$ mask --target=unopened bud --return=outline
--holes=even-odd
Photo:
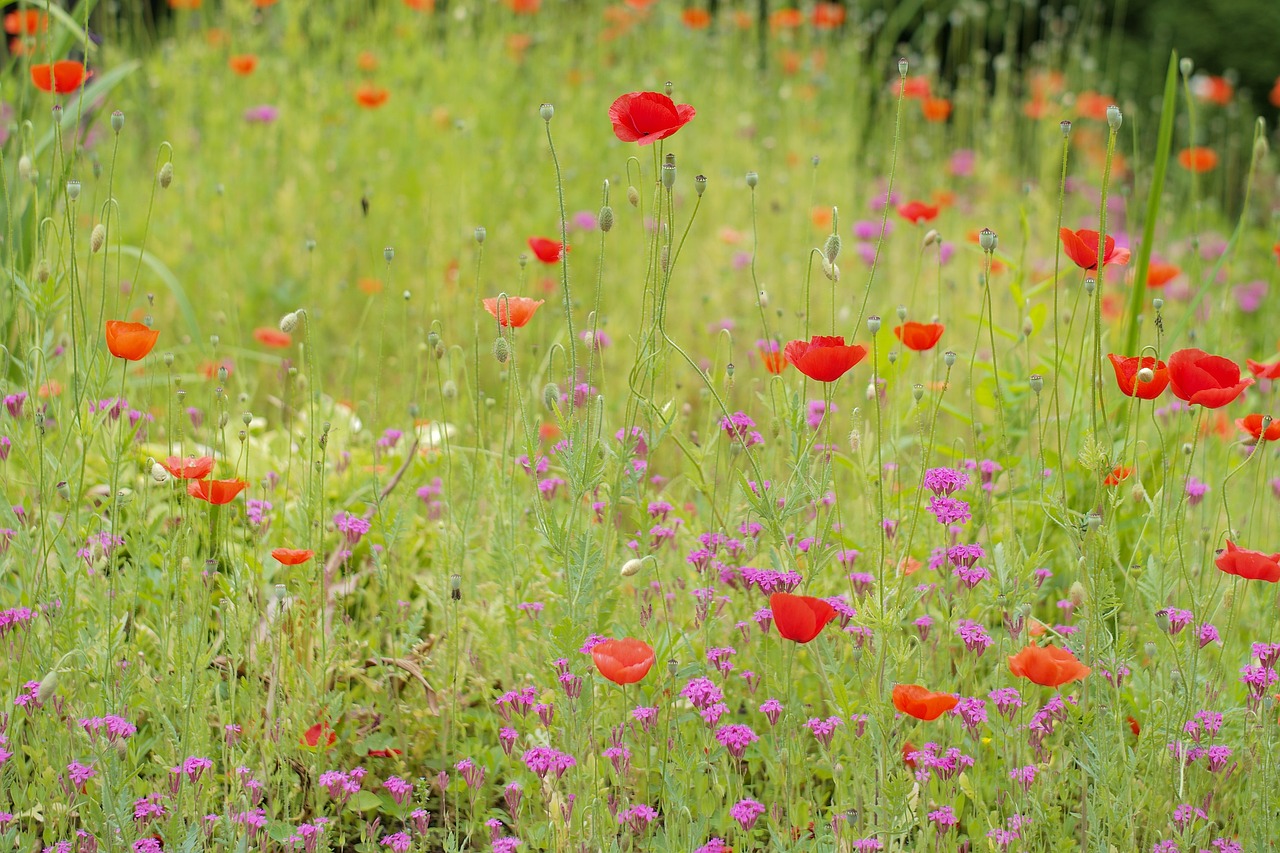
[[[829,280],[834,282],[838,282],[840,277],[839,267],[824,257],[822,260],[822,270],[825,277]]]
[[[279,326],[280,331],[287,333],[293,332],[297,327],[299,320],[297,312],[289,312],[280,319]]]
[[[165,483],[169,478],[169,473],[163,466],[158,463],[153,463],[151,470],[151,476],[154,481],[159,484]]]
[[[768,308],[769,300],[766,290],[761,290],[758,295],[758,303],[761,308]]]
[[[1179,61],[1179,70],[1184,77],[1189,77],[1192,73],[1194,69],[1194,65],[1193,60],[1189,57],[1182,57]]]
[[[612,228],[614,224],[614,211],[612,207],[608,205],[604,205],[601,209],[598,218],[598,224],[601,231],[605,233],[609,232]]]
[[[51,275],[51,270],[49,261],[43,258],[37,263],[36,272],[36,280],[43,284],[48,281]]]
[[[639,192],[635,186],[628,186],[627,191],[627,197],[628,201],[632,207],[637,207],[640,200]]]
[[[549,382],[544,387],[542,396],[544,405],[550,410],[554,411],[558,408],[561,394],[559,388],[555,383]]]
[[[91,230],[90,244],[91,252],[96,253],[102,249],[106,239],[106,231],[104,223],[99,223]]]
[[[630,577],[634,576],[640,572],[643,566],[643,560],[638,558],[633,558],[624,563],[620,570],[621,577]]]
[[[51,670],[42,679],[39,683],[37,691],[37,698],[39,702],[43,703],[49,700],[52,696],[57,687],[59,680],[59,675],[57,670]]]
[[[935,229],[930,229],[925,234],[922,241],[922,249],[932,245],[941,243],[941,237],[939,232]]]
[[[456,383],[452,380],[447,380],[442,384],[441,391],[442,395],[446,400],[451,400],[456,398],[458,394]]]
[[[492,353],[495,359],[501,364],[505,364],[508,360],[510,355],[510,351],[508,343],[505,337],[499,336],[494,341],[492,347]]]
[[[1144,384],[1154,381],[1154,371],[1148,367],[1142,367],[1137,373],[1137,381]]]
[[[842,245],[840,236],[833,232],[828,237],[825,244],[823,252],[828,262],[834,264],[840,252]]]
[[[166,189],[171,185],[173,178],[173,168],[172,161],[168,161],[162,165],[158,175],[158,181],[161,188]]]
[[[30,181],[34,173],[33,163],[30,156],[24,154],[19,158],[17,168],[20,179],[26,182]]]

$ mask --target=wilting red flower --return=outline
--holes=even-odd
[[[384,105],[389,100],[389,93],[387,89],[370,84],[366,84],[358,87],[355,92],[355,98],[359,106],[368,109],[375,109]]]
[[[1065,252],[1072,261],[1083,270],[1096,270],[1098,266],[1098,246],[1099,234],[1096,230],[1086,229],[1075,231],[1064,227],[1059,231]],[[1124,265],[1130,260],[1130,251],[1124,248],[1116,249],[1114,237],[1107,235],[1104,242],[1103,265]]]
[[[1161,288],[1181,274],[1181,269],[1175,264],[1154,262],[1149,265],[1146,284],[1152,288]]]
[[[1253,437],[1254,441],[1273,441],[1280,440],[1280,420],[1273,419],[1264,431],[1263,426],[1263,415],[1255,413],[1235,421],[1236,426]]]
[[[527,242],[537,259],[543,263],[552,264],[557,262],[561,259],[562,251],[566,252],[572,249],[559,241],[543,237],[530,237]]]
[[[1104,485],[1111,487],[1119,485],[1124,480],[1128,478],[1133,472],[1133,468],[1126,466],[1116,466],[1107,476],[1104,480]]]
[[[1273,380],[1280,379],[1280,361],[1269,364],[1258,362],[1251,359],[1246,359],[1246,364],[1249,369],[1257,378]]]
[[[290,334],[273,327],[260,327],[255,329],[253,334],[255,339],[264,345],[276,348],[286,348],[291,345],[292,339]]]
[[[914,224],[931,221],[939,214],[940,208],[935,205],[929,205],[923,201],[913,200],[898,207],[897,212],[901,217]]]
[[[320,747],[323,740],[323,748],[328,748],[336,743],[337,735],[325,722],[318,722],[307,729],[300,740],[300,744],[313,748]]]
[[[683,10],[681,14],[682,21],[687,28],[694,30],[698,30],[705,29],[711,25],[711,15],[707,10],[695,7],[688,7]]]
[[[1209,148],[1196,146],[1182,150],[1178,155],[1179,164],[1190,172],[1203,173],[1213,170],[1218,164],[1219,159],[1217,153]]]
[[[249,485],[246,481],[238,479],[228,480],[188,480],[188,494],[192,497],[202,500],[214,505],[224,505],[231,502],[238,494]]]
[[[1043,647],[1028,645],[1016,655],[1009,658],[1009,669],[1013,675],[1027,679],[1039,685],[1056,688],[1068,683],[1084,678],[1091,672],[1091,668],[1084,665],[1069,651],[1049,645]]]
[[[3,24],[5,32],[11,35],[32,35],[48,29],[48,20],[46,14],[34,9],[28,9],[24,11],[16,11],[8,13],[4,16]]]
[[[1280,582],[1280,554],[1267,555],[1261,552],[1240,548],[1227,539],[1225,550],[1221,551],[1215,561],[1215,565],[1225,573],[1252,580],[1260,580],[1272,583]]]
[[[770,596],[770,608],[774,622],[781,636],[792,641],[802,644],[812,641],[835,616],[835,611],[830,604],[819,598],[776,592]]]
[[[184,459],[174,456],[169,456],[160,464],[172,476],[177,479],[188,480],[200,480],[209,476],[214,466],[214,458],[210,456],[190,457]]]
[[[938,342],[944,331],[944,325],[939,323],[925,324],[909,321],[901,325],[894,327],[893,331],[896,337],[908,348],[915,351],[926,351],[932,349]]]
[[[528,297],[508,297],[504,298],[487,298],[482,301],[485,310],[497,319],[501,327],[522,327],[527,324],[537,310],[546,301],[540,299],[536,300]]]
[[[314,551],[309,549],[299,549],[277,548],[271,551],[271,556],[283,565],[298,565],[308,562],[314,555]]]
[[[909,684],[896,684],[892,692],[892,701],[898,711],[924,721],[930,721],[951,710],[957,705],[958,699],[952,695],[932,692],[919,685]]]
[[[242,54],[229,57],[228,64],[229,68],[235,73],[242,76],[247,76],[252,74],[257,67],[258,59],[254,54]]]
[[[635,683],[643,679],[650,670],[655,660],[654,650],[644,641],[628,637],[623,639],[610,639],[592,646],[591,652],[594,663],[601,674],[607,679],[618,685],[625,685]]]
[[[30,69],[32,80],[35,86],[43,91],[61,94],[67,94],[80,88],[89,75],[83,63],[70,60],[62,60],[49,64],[33,64]]]
[[[1136,357],[1125,357],[1114,354],[1108,354],[1108,358],[1112,363],[1119,389],[1127,396],[1148,400],[1154,399],[1162,393],[1169,384],[1169,375],[1166,363],[1152,356]],[[1138,379],[1138,372],[1144,368],[1152,371],[1153,377],[1150,381],[1143,382]]]
[[[1235,400],[1246,388],[1254,383],[1252,376],[1241,379],[1239,365],[1224,357],[1208,354],[1198,349],[1190,348],[1173,352],[1168,363],[1170,382],[1174,395],[1184,401],[1210,408],[1220,408]]]
[[[647,145],[673,135],[695,117],[695,107],[685,104],[677,105],[665,94],[654,92],[635,92],[621,95],[610,105],[609,114],[615,135],[623,142],[636,142],[641,145]]]
[[[108,348],[113,356],[131,361],[141,360],[151,351],[159,335],[159,331],[150,329],[144,324],[113,320],[106,322],[105,332]]]
[[[202,4],[202,0],[168,0],[168,4],[171,9],[178,10],[198,10]]]
[[[950,116],[952,112],[952,103],[949,99],[929,97],[921,100],[922,115],[926,121],[938,123],[945,122]]]
[[[843,336],[813,336],[809,342],[796,340],[788,343],[784,350],[786,360],[797,367],[800,372],[811,379],[823,382],[834,382],[866,356],[866,349],[859,345],[845,345]]]

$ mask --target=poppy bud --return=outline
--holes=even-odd
[[[955,364],[956,358],[956,353],[949,350],[944,353],[944,362],[947,367],[951,367]]]
[[[922,240],[922,249],[934,244],[941,244],[941,237],[939,233],[936,229],[931,229],[926,232]]]
[[[173,177],[173,170],[172,161],[168,161],[162,165],[158,175],[158,181],[162,189],[167,189],[171,185]]]
[[[307,239],[304,243],[304,248],[309,252],[314,251],[317,245],[316,241],[313,239]]]
[[[394,257],[395,251],[393,247],[384,247],[383,253],[384,259],[386,263],[391,263]]]
[[[66,182],[66,192],[69,199],[73,202],[79,199],[81,191],[81,182],[73,179]]]
[[[436,360],[442,360],[446,353],[446,349],[442,343],[437,343],[434,349],[434,353]]]
[[[1153,370],[1148,367],[1142,367],[1137,373],[1137,379],[1139,383],[1145,384],[1153,381],[1155,375]]]
[[[59,681],[59,675],[57,670],[52,670],[45,675],[39,683],[37,694],[38,701],[42,703],[48,700],[56,689]]]
[[[1194,69],[1194,65],[1193,60],[1189,57],[1182,57],[1179,61],[1179,70],[1184,77],[1190,76]]]
[[[1068,120],[1064,120],[1060,122],[1060,130],[1065,139],[1065,137],[1069,136],[1072,126],[1072,122]]]
[[[553,411],[558,408],[560,399],[560,389],[554,382],[549,382],[544,386],[543,393],[543,403],[548,409]]]
[[[637,207],[640,200],[639,191],[633,186],[629,186],[627,190],[627,198],[632,207]]]
[[[24,154],[19,158],[17,167],[19,176],[23,181],[30,181],[34,173],[33,164],[30,156]]]
[[[1108,125],[1112,131],[1116,131],[1121,127],[1123,119],[1120,109],[1115,105],[1109,105],[1106,111],[1106,117]]]
[[[631,577],[639,573],[643,566],[643,560],[639,558],[634,558],[625,562],[621,568],[620,573],[623,577]]]
[[[1087,294],[1092,295],[1095,289],[1096,285],[1095,279],[1091,277],[1087,277],[1084,281],[1084,287]]]
[[[614,212],[612,207],[607,204],[601,207],[598,217],[598,225],[601,231],[605,233],[609,232],[612,228],[614,223]]]
[[[48,281],[51,274],[50,265],[48,259],[41,259],[38,263],[36,269],[36,278],[42,284]]]
[[[151,470],[151,474],[152,478],[156,483],[161,484],[165,483],[169,479],[169,474],[160,463],[153,463]]]
[[[486,229],[482,226],[477,226],[474,231],[474,238],[477,243],[483,245],[487,235]]]
[[[540,105],[539,113],[544,122],[550,122],[554,115],[554,106],[549,103],[544,103]]]
[[[881,327],[881,318],[877,315],[873,315],[867,318],[867,325],[870,332],[873,336],[877,334]]]
[[[1038,395],[1041,393],[1043,386],[1043,377],[1039,374],[1032,374],[1029,378],[1029,384],[1032,391]]]
[[[907,59],[904,57],[899,59],[897,65],[900,76],[904,78],[906,77],[909,69],[909,64]]]
[[[1182,451],[1185,456],[1190,456],[1193,451],[1193,445],[1189,443],[1184,443],[1182,447]]]
[[[96,253],[101,250],[105,242],[106,236],[106,230],[104,224],[98,223],[92,230],[90,240],[91,253]]]
[[[996,248],[998,244],[997,234],[988,228],[983,228],[979,234],[979,246],[986,252],[993,252]]]
[[[289,312],[280,319],[279,328],[282,332],[289,333],[293,332],[297,327],[299,319],[297,312]]]
[[[507,342],[504,337],[500,336],[494,340],[492,347],[492,353],[494,357],[500,364],[504,364],[508,361],[510,354],[510,350]]]
[[[841,239],[838,234],[832,232],[827,239],[824,248],[824,254],[827,260],[830,264],[834,264],[841,249]]]
[[[758,185],[758,174],[753,171],[747,173],[745,178],[747,186],[753,190]]]
[[[1085,589],[1083,585],[1080,581],[1074,581],[1069,590],[1068,597],[1074,606],[1078,608],[1086,602],[1087,598]]]
[[[840,277],[839,267],[824,257],[822,263],[822,267],[823,275],[829,280],[833,282],[838,282]]]
[[[1259,133],[1255,138],[1253,148],[1253,156],[1255,164],[1261,163],[1266,158],[1269,153],[1269,145],[1265,134]]]

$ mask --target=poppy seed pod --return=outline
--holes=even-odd
[[[1115,105],[1109,105],[1106,111],[1106,119],[1109,127],[1112,131],[1116,131],[1121,127],[1123,119],[1120,109]]]
[[[1189,57],[1182,57],[1179,61],[1179,67],[1180,73],[1184,76],[1190,76],[1194,69],[1194,61]]]
[[[909,64],[907,59],[904,57],[899,59],[897,65],[900,76],[905,78],[909,69]]]
[[[173,178],[173,170],[172,161],[168,161],[162,165],[158,175],[158,181],[162,189],[167,189],[171,185]]]
[[[539,112],[541,118],[546,122],[551,121],[554,115],[554,106],[549,103],[544,103],[540,105]]]
[[[383,253],[384,259],[386,263],[390,263],[394,257],[395,251],[393,247],[384,247]]]
[[[986,252],[993,252],[996,248],[998,244],[997,234],[988,228],[983,228],[979,234],[979,246]]]
[[[92,253],[96,253],[102,249],[106,239],[106,230],[104,224],[100,223],[92,228],[90,239],[90,247]]]
[[[676,173],[675,154],[669,153],[665,155],[661,170],[661,180],[663,187],[669,191],[674,187],[676,177]]]
[[[758,184],[758,174],[753,171],[746,173],[745,180],[748,187],[754,189]]]
[[[59,481],[56,485],[56,491],[59,497],[64,500],[70,500],[70,491],[68,483],[65,481]]]
[[[629,203],[633,207],[637,207],[640,200],[639,192],[635,186],[628,186],[626,195]]]
[[[79,198],[81,191],[81,182],[73,179],[66,182],[66,192],[69,199],[74,202]]]
[[[896,308],[897,315],[900,321],[905,321],[907,314],[907,309],[905,305],[899,305],[897,309]]]
[[[456,602],[461,600],[461,578],[460,574],[455,573],[450,575],[450,581],[451,599]]]
[[[944,352],[944,362],[947,367],[952,367],[955,363],[957,357],[955,352],[949,350]]]
[[[707,183],[707,179],[705,175],[698,174],[694,179],[695,187],[696,196],[701,197],[705,191]]]
[[[1096,283],[1095,278],[1089,277],[1084,280],[1084,287],[1087,294],[1091,295],[1095,291]]]
[[[1069,136],[1072,126],[1072,122],[1068,120],[1064,120],[1060,122],[1060,130],[1065,139],[1065,137]]]
[[[867,325],[870,332],[873,336],[877,334],[881,327],[881,318],[877,315],[873,315],[867,318]]]
[[[1035,394],[1039,395],[1043,388],[1043,377],[1039,374],[1032,374],[1029,378],[1029,384],[1031,389]]]
[[[912,386],[912,395],[915,401],[918,402],[922,399],[924,392],[924,385],[917,383]]]
[[[486,229],[482,226],[477,226],[474,230],[474,238],[477,243],[482,245],[485,241],[487,234]]]
[[[664,85],[664,93],[669,97],[673,96],[674,88],[674,83],[671,81],[666,81]]]

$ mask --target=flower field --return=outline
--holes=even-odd
[[[0,850],[81,853],[556,851],[1267,851],[1280,835],[1280,407],[1280,162],[1273,151],[1280,87],[1255,102],[1227,73],[1174,52],[1142,86],[1092,18],[1023,3],[948,7],[948,14],[813,4],[446,0],[170,0],[165,8],[24,2],[5,11],[10,60],[1,86],[0,637]]]

